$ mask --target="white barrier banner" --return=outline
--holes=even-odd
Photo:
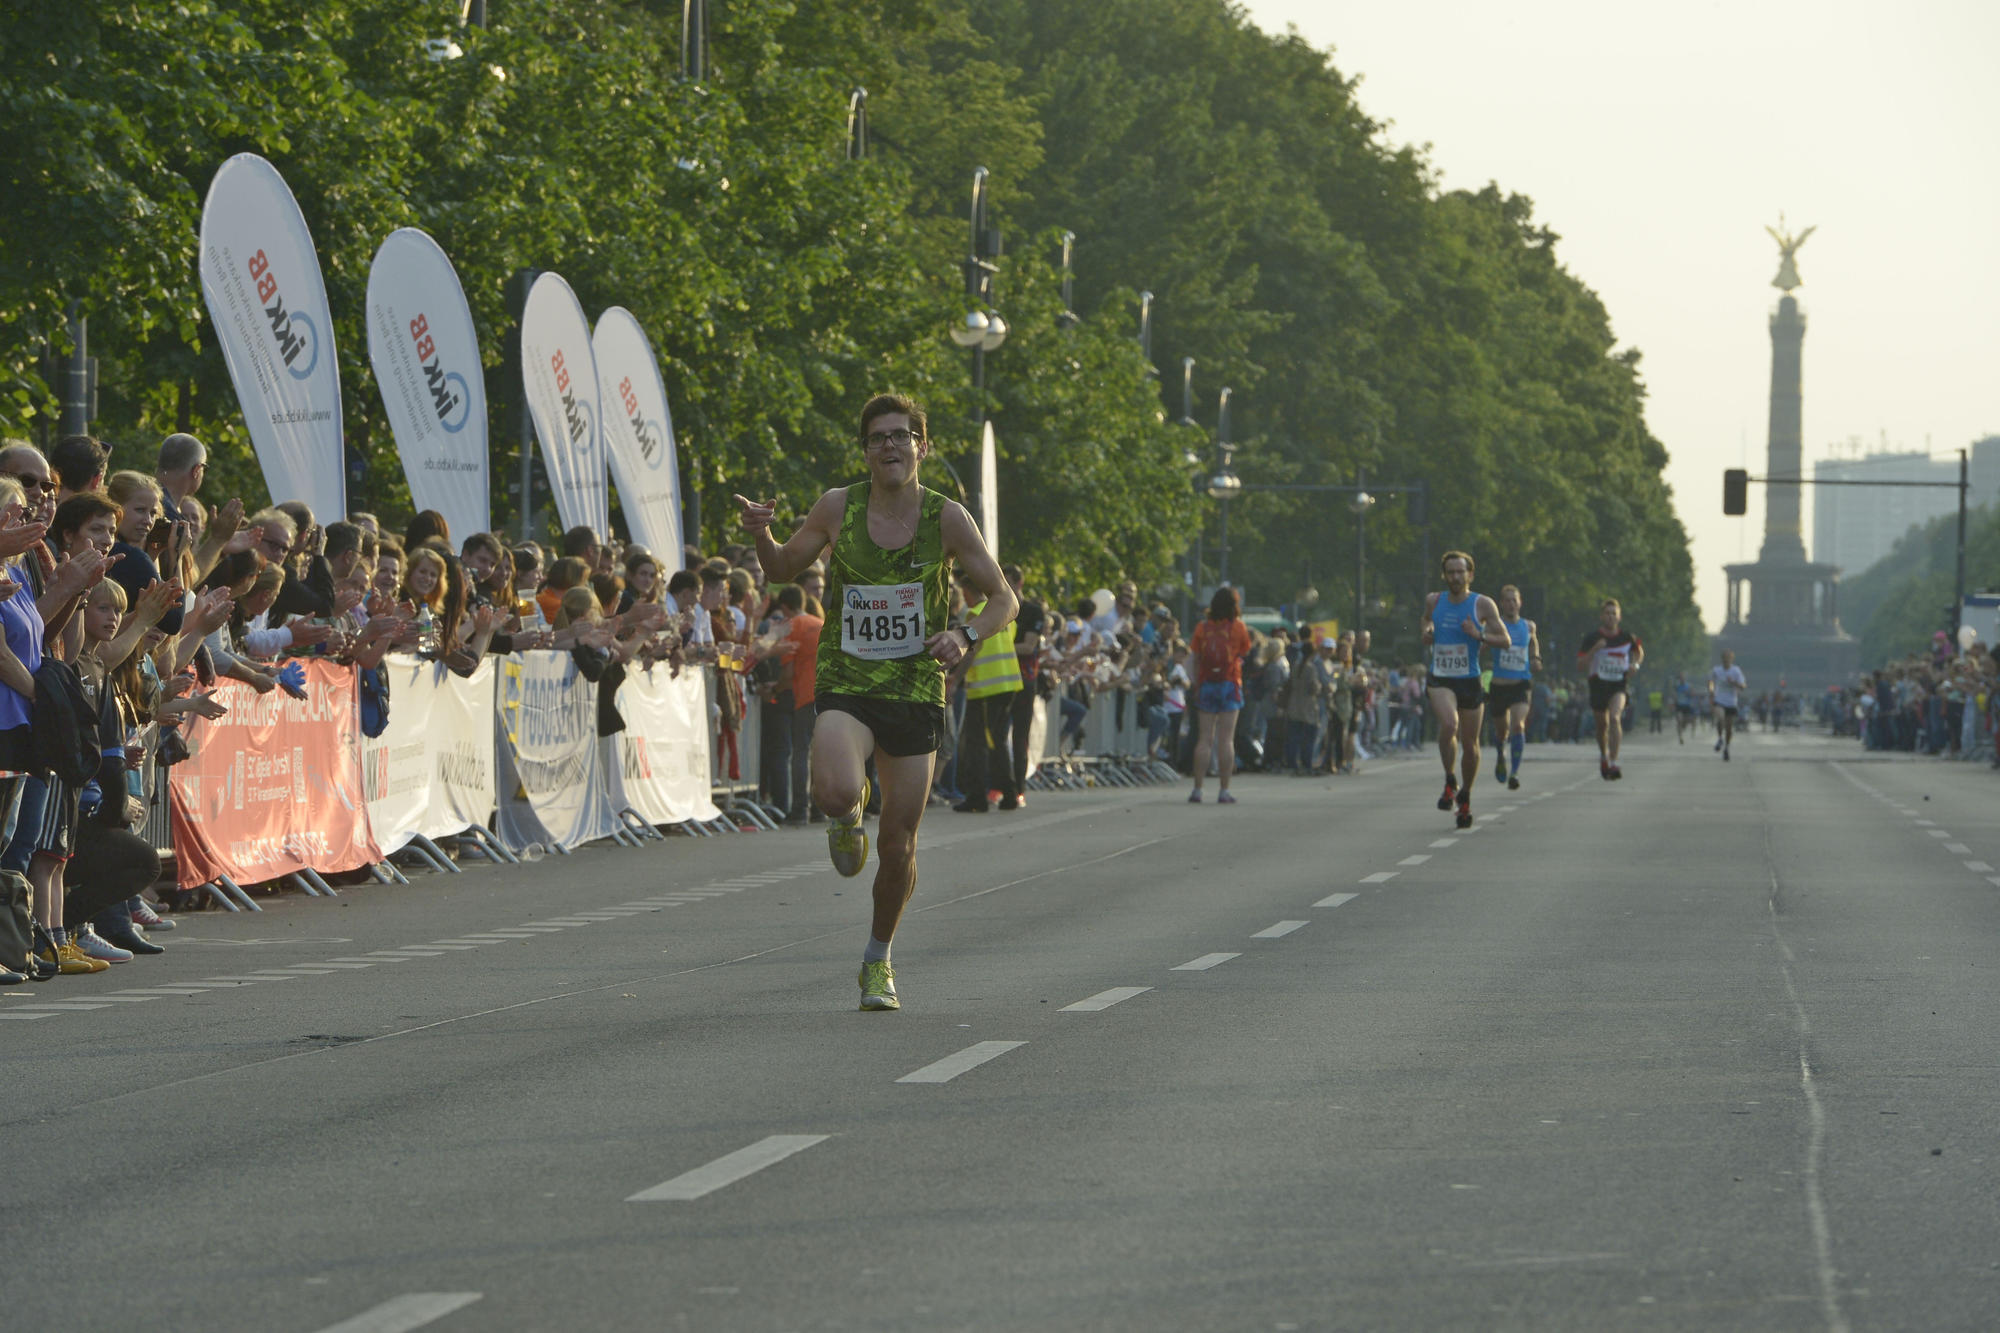
[[[711,797],[708,710],[705,672],[686,668],[675,678],[665,665],[646,671],[630,669],[616,701],[628,728],[615,739],[618,767],[612,775],[614,805],[633,809],[650,824],[659,825],[712,820],[720,814]]]
[[[638,320],[622,307],[613,306],[599,318],[592,341],[604,417],[603,432],[609,464],[632,539],[648,548],[662,564],[662,578],[680,570],[683,565],[677,452],[670,412],[656,357]]]
[[[384,856],[407,846],[415,836],[449,837],[475,825],[485,826],[494,812],[497,778],[494,760],[496,673],[493,657],[485,658],[470,678],[459,678],[441,664],[393,654],[380,665],[389,682],[389,719],[382,736],[362,740],[362,768],[370,824]]]
[[[303,500],[327,523],[346,515],[342,411],[336,351],[325,286],[311,236],[295,198],[275,168],[259,155],[244,153],[228,158],[213,178],[204,205],[200,230],[200,278],[203,295],[272,500]]]
[[[588,322],[574,292],[558,274],[544,271],[531,288],[522,317],[521,342],[523,384],[561,523],[565,529],[588,524],[602,537],[608,530],[608,497],[598,382]]]
[[[366,298],[369,355],[381,397],[394,434],[416,510],[436,509],[459,536],[490,530],[488,426],[483,372],[472,317],[458,277],[447,255],[427,233],[404,227],[391,233],[378,249],[370,270]]]
[[[599,762],[596,730],[597,686],[584,678],[568,652],[538,651],[507,656],[501,667],[495,715],[502,774],[497,831],[510,850],[519,851],[533,842],[570,848],[611,836],[617,826]]]
[[[992,421],[986,421],[983,428],[981,445],[979,495],[981,509],[980,520],[983,538],[990,553],[998,560],[1000,551],[999,536],[999,492],[997,474],[997,441]]]

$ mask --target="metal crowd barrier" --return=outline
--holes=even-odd
[[[1181,776],[1166,759],[1147,754],[1147,731],[1140,714],[1138,692],[1107,690],[1095,693],[1075,744],[1066,750],[1061,743],[1061,707],[1056,700],[1038,699],[1036,704],[1044,730],[1044,746],[1026,786],[1035,791],[1071,790],[1105,786],[1133,788],[1178,782]],[[1119,706],[1119,693],[1125,694],[1122,711]]]

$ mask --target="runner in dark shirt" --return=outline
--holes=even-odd
[[[1600,774],[1606,781],[1623,778],[1618,762],[1622,739],[1622,715],[1626,702],[1629,676],[1641,667],[1645,650],[1638,638],[1621,627],[1622,611],[1617,599],[1606,599],[1600,609],[1600,626],[1584,635],[1578,651],[1578,669],[1589,676],[1590,705],[1594,714],[1600,755]]]

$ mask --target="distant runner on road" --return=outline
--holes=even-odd
[[[1676,677],[1674,692],[1677,734],[1677,743],[1684,744],[1687,731],[1696,724],[1696,708],[1693,688],[1686,678],[1686,672],[1679,672]]]
[[[1721,656],[1721,663],[1711,669],[1708,691],[1719,737],[1714,748],[1727,761],[1743,694],[1749,689],[1745,672],[1735,665],[1734,651],[1724,650]]]
[[[1590,706],[1594,714],[1600,755],[1600,774],[1606,781],[1623,778],[1618,762],[1622,739],[1622,715],[1626,704],[1629,675],[1640,669],[1644,654],[1639,638],[1621,628],[1622,610],[1617,599],[1606,599],[1600,606],[1600,626],[1584,635],[1578,653],[1578,669],[1589,675]]]
[[[869,480],[824,492],[793,536],[781,546],[769,534],[776,504],[735,497],[770,582],[792,582],[828,550],[826,616],[819,643],[811,775],[814,803],[830,818],[829,851],[837,872],[851,878],[865,866],[869,843],[863,821],[869,794],[864,765],[872,755],[882,787],[872,927],[859,978],[861,1010],[900,1009],[889,953],[895,930],[916,885],[915,836],[930,791],[934,757],[944,731],[944,675],[983,640],[1012,624],[1018,602],[964,506],[920,485],[917,470],[930,449],[923,409],[901,394],[872,397],[862,409],[860,433]],[[961,563],[986,601],[980,614],[964,626],[949,629],[949,582],[952,563]]]
[[[1446,780],[1437,808],[1448,811],[1457,804],[1456,827],[1471,827],[1471,790],[1479,767],[1479,738],[1486,700],[1479,658],[1481,647],[1508,648],[1514,643],[1493,600],[1470,589],[1475,564],[1470,554],[1455,550],[1446,552],[1439,563],[1446,591],[1428,594],[1423,639],[1430,651],[1429,700],[1439,726],[1439,749]]]
[[[1493,715],[1496,745],[1500,752],[1495,769],[1496,778],[1506,780],[1510,790],[1518,790],[1530,709],[1533,672],[1541,670],[1541,653],[1536,624],[1520,616],[1522,600],[1518,586],[1504,585],[1496,600],[1501,619],[1510,637],[1509,646],[1497,650],[1488,705]]]

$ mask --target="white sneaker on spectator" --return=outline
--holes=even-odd
[[[176,922],[171,919],[160,917],[150,904],[142,900],[140,907],[133,911],[132,916],[135,924],[149,931],[170,931],[176,928]]]
[[[87,924],[71,933],[71,938],[85,956],[109,963],[130,962],[135,955],[131,952],[113,945],[99,936],[91,925]]]

